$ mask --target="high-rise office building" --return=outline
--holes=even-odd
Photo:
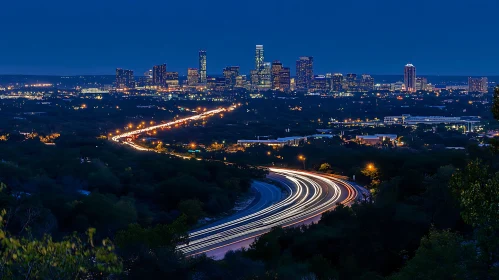
[[[263,45],[256,45],[255,56],[255,70],[259,70],[263,67],[264,61],[264,50]]]
[[[208,89],[217,92],[223,92],[225,89],[226,84],[225,83],[225,78],[221,77],[207,77],[207,83],[206,85]]]
[[[255,90],[258,87],[259,83],[259,71],[255,69],[250,71],[250,78],[252,86]]]
[[[350,92],[354,92],[358,91],[358,85],[357,78],[357,74],[349,73],[350,74],[346,74],[346,78],[344,83],[343,88]]]
[[[324,75],[317,75],[315,76],[314,77],[313,84],[313,88],[315,92],[320,93],[325,93],[329,91],[328,89],[326,76]]]
[[[197,68],[188,68],[187,81],[187,85],[190,86],[196,86],[199,82],[200,78],[199,77],[199,72]]]
[[[199,71],[200,77],[199,82],[202,84],[206,84],[207,80],[207,54],[205,50],[200,50],[199,53]]]
[[[415,66],[411,64],[407,64],[405,67],[404,72],[404,82],[406,90],[406,91],[411,92],[415,92],[416,90],[416,68]]]
[[[360,90],[364,92],[369,92],[373,90],[374,88],[374,79],[371,75],[365,74],[363,74],[361,78],[360,85]]]
[[[290,68],[288,67],[284,67],[280,69],[279,74],[279,90],[286,92],[290,91],[291,89],[291,85]]]
[[[116,71],[116,88],[119,89],[129,89],[134,88],[135,85],[134,80],[133,71],[119,68],[117,68]]]
[[[271,63],[267,62],[264,62],[258,74],[259,82],[259,89],[264,90],[268,90],[272,88],[272,82],[271,75],[272,77],[271,68]]]
[[[335,73],[332,77],[332,89],[334,92],[338,92],[342,91],[343,87],[343,75],[339,73]]]
[[[248,81],[247,80],[247,76],[245,75],[240,75],[236,77],[236,83],[235,88],[246,88],[247,86]]]
[[[325,78],[326,76],[326,82],[328,90],[331,91],[332,89],[332,73],[326,73]]]
[[[296,89],[299,90],[307,90],[311,88],[312,86],[314,76],[313,67],[313,57],[300,57],[296,62]]]
[[[232,89],[235,87],[236,83],[236,78],[239,76],[240,68],[239,66],[232,66],[224,68],[223,73],[225,80],[226,89]]]
[[[271,68],[272,82],[272,90],[280,90],[280,71],[282,70],[283,66],[281,62],[279,61],[273,61],[272,64]]]
[[[161,64],[163,65],[157,65],[153,67],[153,76],[152,81],[153,85],[162,87],[166,85],[166,64]]]
[[[167,84],[169,88],[179,86],[179,73],[177,72],[166,72],[165,79],[165,84]]]
[[[468,92],[479,93],[487,93],[488,91],[488,78],[486,77],[477,78],[469,77],[468,80]]]
[[[416,80],[416,90],[425,91],[427,90],[427,84],[428,86],[427,78],[425,77],[417,77]]]

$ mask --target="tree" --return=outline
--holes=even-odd
[[[195,224],[201,217],[205,215],[204,210],[203,212],[202,204],[199,200],[195,199],[188,199],[190,200],[185,200],[179,203],[178,208],[181,212],[187,216],[187,220],[188,224]]]
[[[497,86],[494,91],[494,98],[492,107],[492,111],[493,115],[496,120],[499,120],[499,86]]]
[[[5,229],[4,218],[7,212],[3,209],[0,213],[0,253],[0,279],[81,279],[91,274],[98,273],[114,274],[122,271],[122,264],[114,252],[114,246],[109,239],[104,239],[101,246],[94,246],[93,237],[95,233],[95,229],[89,229],[87,232],[87,241],[83,240],[75,233],[69,236],[64,237],[62,241],[54,241],[50,235],[46,235],[40,240],[29,238],[19,238],[13,235]],[[0,184],[0,192],[6,185]]]
[[[462,207],[461,214],[465,222],[475,227],[490,227],[495,229],[499,229],[499,199],[499,173],[492,175],[488,173],[488,166],[482,164],[481,160],[476,160],[469,163],[467,167],[462,171],[455,173],[451,179],[450,184],[451,189],[457,197]]]
[[[168,151],[167,150],[164,146],[162,142],[158,142],[158,143],[155,149],[156,149],[156,151],[160,153],[164,153]]]
[[[492,111],[493,115],[496,120],[499,120],[499,87],[498,85],[495,89],[494,94],[494,98],[492,107]],[[494,153],[498,154],[499,152],[499,140],[498,138],[494,138],[492,142],[491,142],[493,150]]]
[[[365,168],[361,170],[361,173],[365,176],[370,178],[370,183],[369,187],[371,190],[371,192],[375,191],[375,190],[379,185],[381,182],[380,180],[378,168],[373,164],[368,164]]]
[[[393,280],[398,280],[439,279],[479,279],[473,270],[477,265],[477,251],[471,243],[464,243],[463,238],[458,234],[447,231],[439,231],[432,229],[427,236],[423,237],[414,257],[397,273],[388,279]]]
[[[499,172],[491,175],[488,171],[489,167],[485,165],[478,159],[469,163],[465,170],[455,173],[451,179],[450,186],[453,192],[459,200],[461,207],[461,215],[464,221],[476,228],[475,237],[482,252],[481,256],[483,263],[485,263],[493,270],[495,262],[499,261],[499,240],[498,236],[499,230],[499,222],[497,218],[499,217]]]
[[[326,172],[331,170],[331,165],[328,163],[322,163],[319,168],[319,171],[322,172]]]
[[[182,253],[175,248],[179,245],[187,243],[188,239],[186,220],[186,216],[182,215],[172,223],[167,225],[156,225],[155,227],[145,228],[137,224],[130,224],[126,230],[122,230],[117,233],[115,240],[119,250],[124,259],[128,279],[179,279],[186,278],[185,263]]]

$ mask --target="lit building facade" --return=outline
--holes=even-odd
[[[284,67],[280,70],[279,75],[279,90],[286,92],[290,91],[291,89],[291,83],[290,68],[288,67]]]
[[[280,71],[282,70],[283,66],[281,62],[279,61],[273,61],[271,66],[272,82],[272,90],[279,90],[281,89],[280,82]]]
[[[116,88],[119,89],[130,89],[135,87],[135,85],[133,71],[119,68],[117,68],[116,71]]]
[[[357,78],[357,74],[349,73],[350,74],[346,74],[346,78],[344,82],[343,88],[348,91],[353,92],[358,91],[358,85]]]
[[[299,90],[307,90],[311,88],[312,88],[313,80],[314,76],[313,67],[313,57],[300,57],[296,62],[296,89]]]
[[[200,50],[199,53],[199,83],[204,84],[206,84],[207,80],[207,54],[205,50]]]
[[[267,62],[264,62],[258,74],[259,78],[259,83],[258,88],[262,90],[268,90],[272,88],[272,81],[271,76],[272,78],[271,67],[271,63]]]
[[[326,76],[324,75],[317,75],[314,77],[313,84],[313,88],[314,92],[321,93],[325,93],[329,91],[328,89]]]
[[[255,70],[258,70],[262,68],[264,63],[264,50],[263,45],[256,45],[255,56]]]
[[[187,85],[190,86],[196,86],[199,82],[200,78],[198,69],[196,68],[188,68],[187,79]]]
[[[374,79],[371,75],[365,74],[363,74],[361,78],[360,85],[360,91],[367,92],[369,92],[373,90],[374,88]]]
[[[479,93],[487,93],[488,91],[488,78],[486,77],[477,78],[469,77],[468,80],[468,92]]]
[[[334,73],[332,77],[332,90],[335,92],[339,92],[343,90],[343,75],[339,73]]]
[[[404,72],[404,80],[405,90],[408,92],[415,92],[416,90],[416,68],[415,66],[411,64],[407,64],[405,67]]]
[[[240,75],[236,77],[236,83],[235,88],[247,88],[248,86],[247,76],[245,75]]]
[[[417,77],[416,80],[416,90],[422,91],[426,91],[427,89],[428,82],[426,77]]]
[[[178,87],[179,85],[179,73],[177,72],[166,72],[165,79],[166,86],[167,84],[169,88],[174,87]]]
[[[236,78],[239,76],[240,68],[239,66],[231,66],[224,68],[223,73],[225,80],[226,89],[232,89],[235,87],[236,83]]]
[[[166,64],[161,64],[163,65],[157,65],[153,67],[153,76],[152,81],[153,85],[162,87],[166,85]]]
[[[222,92],[224,91],[226,86],[225,82],[225,78],[221,77],[208,77],[207,80],[207,88],[210,90],[217,92]]]

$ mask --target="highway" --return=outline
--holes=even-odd
[[[324,174],[279,168],[270,168],[268,178],[280,184],[288,195],[283,198],[279,197],[280,191],[274,187],[259,183],[254,186],[261,196],[260,200],[254,205],[236,214],[193,231],[189,233],[189,243],[177,247],[188,256],[192,256],[203,253],[216,258],[222,258],[227,251],[241,248],[250,244],[257,237],[268,232],[275,226],[287,227],[295,225],[307,224],[318,221],[323,213],[332,209],[339,203],[348,205],[354,202],[358,196],[357,189],[346,181]],[[201,114],[141,129],[130,131],[115,136],[110,139],[115,142],[128,145],[135,149],[142,151],[154,151],[132,142],[134,136],[146,132],[169,127],[195,120],[203,119],[221,113],[234,110],[236,105],[226,108],[221,108],[205,112]]]
[[[112,141],[129,145],[137,150],[144,151],[150,151],[150,149],[145,148],[139,145],[138,145],[131,141],[122,141],[124,139],[150,131],[167,128],[180,124],[189,122],[190,121],[200,120],[221,113],[228,111],[231,111],[237,108],[237,105],[235,105],[225,108],[220,108],[208,111],[192,116],[161,124],[140,129],[130,131],[120,134],[116,135],[111,138]]]
[[[285,227],[300,224],[307,224],[319,220],[322,213],[334,208],[337,203],[350,204],[357,198],[357,190],[345,181],[324,175],[301,171],[277,168],[270,168],[269,178],[279,183],[287,190],[288,196],[282,200],[267,207],[241,217],[237,216],[224,223],[219,223],[189,233],[189,243],[178,248],[189,256],[204,253],[215,257],[233,249],[238,249],[249,243],[259,236],[278,226]]]

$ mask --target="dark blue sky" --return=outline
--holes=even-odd
[[[294,72],[296,58],[300,56],[315,56],[315,73],[344,72],[383,74],[401,74],[405,63],[412,62],[420,74],[463,75],[499,75],[499,23],[497,19],[499,0],[333,0],[308,1],[298,0],[255,0],[247,1],[225,0],[184,0],[180,1],[162,0],[141,1],[137,0],[22,0],[6,1],[1,3],[0,27],[0,74],[113,74],[116,67],[129,68],[141,74],[155,64],[166,63],[169,70],[185,73],[187,67],[197,67],[197,53],[200,48],[208,50],[208,74],[218,74],[226,65],[240,65],[243,72],[248,72],[253,66],[255,44],[264,44],[266,61],[280,60]]]

